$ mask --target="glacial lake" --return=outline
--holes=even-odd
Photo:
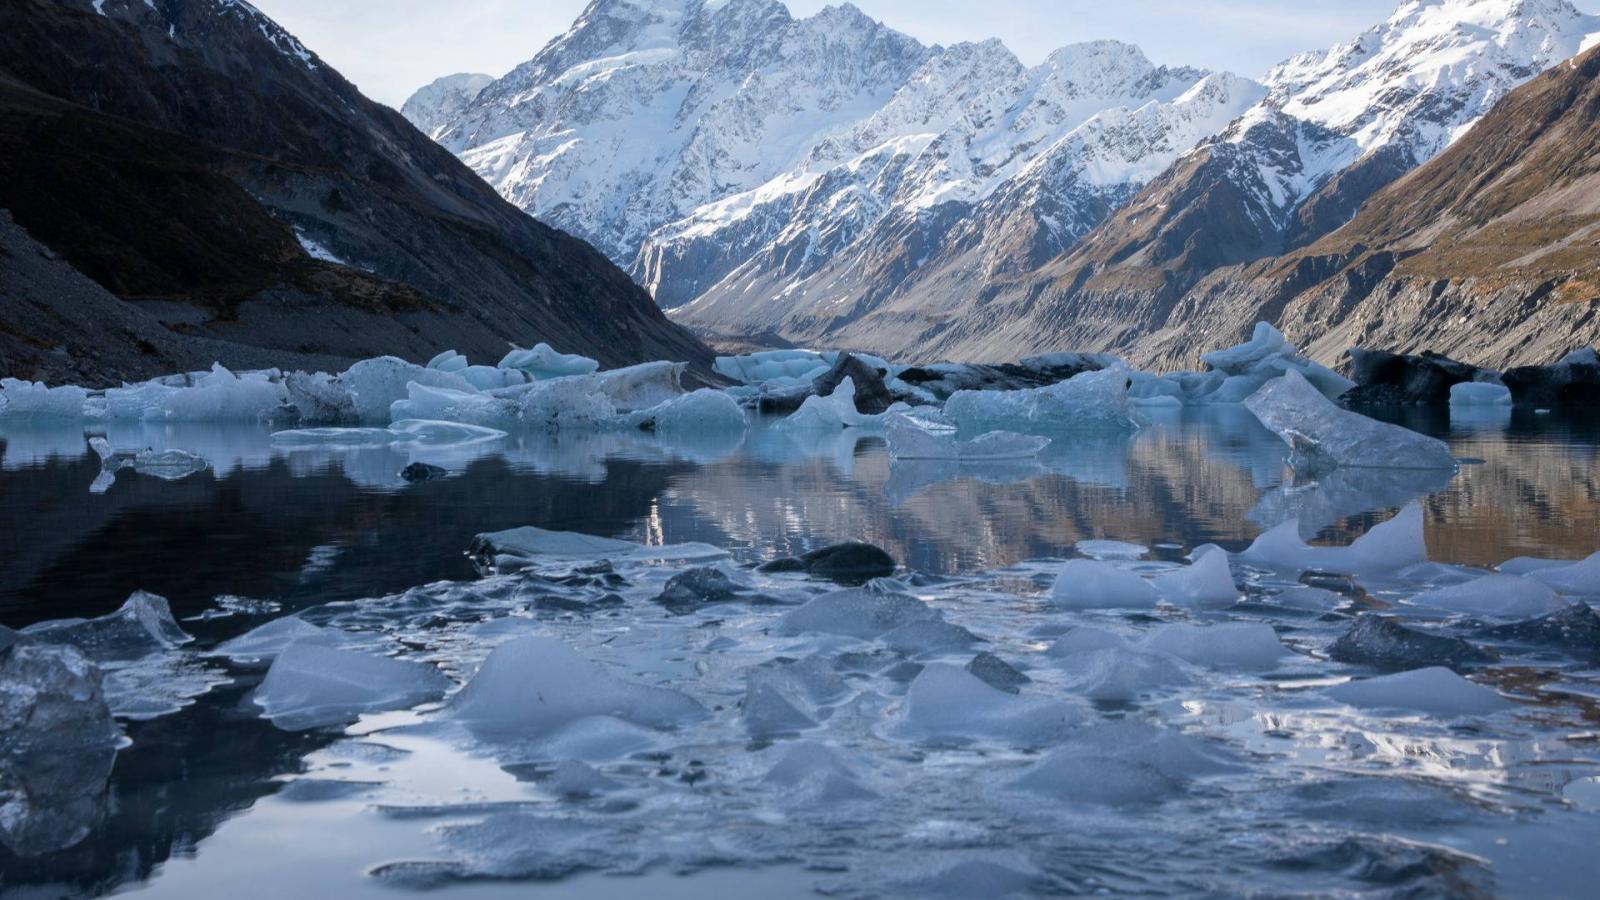
[[[399,896],[418,886],[451,896],[1061,896],[1092,892],[1149,895],[1578,896],[1592,893],[1600,822],[1600,661],[1475,636],[1512,618],[1446,616],[1408,601],[1519,556],[1579,560],[1600,549],[1600,419],[1496,409],[1453,423],[1447,411],[1411,411],[1397,421],[1448,441],[1460,471],[1344,470],[1310,480],[1287,471],[1285,445],[1238,406],[1147,411],[1137,433],[1059,439],[1035,461],[977,464],[892,461],[882,439],[852,432],[804,438],[760,422],[746,434],[668,441],[647,435],[519,436],[456,447],[282,446],[265,427],[133,426],[109,434],[117,448],[181,449],[204,456],[211,470],[172,482],[130,471],[91,494],[102,468],[81,427],[0,422],[0,626],[112,614],[137,590],[162,596],[192,641],[127,676],[172,691],[171,711],[121,722],[128,739],[70,814],[81,817],[89,835],[69,848],[20,856],[0,847],[0,896],[92,896],[124,891],[168,897]],[[699,712],[669,724],[623,717],[554,740],[492,738],[454,718],[450,699],[309,728],[273,724],[252,701],[266,668],[209,653],[220,644],[291,613],[340,636],[348,649],[435,666],[457,689],[494,649],[534,637],[559,641],[618,683],[679,691]],[[1235,562],[1241,602],[1221,608],[1068,611],[1050,604],[1051,582],[1067,558],[1099,555],[1148,575],[1174,570],[1205,543],[1233,552],[1290,518],[1313,543],[1346,545],[1418,502],[1431,568],[1410,573],[1282,574]],[[1408,624],[1489,647],[1497,660],[1465,671],[1505,702],[1484,714],[1446,715],[1353,707],[1327,692],[1376,671],[1327,659],[1328,647],[1363,610],[1399,611]],[[796,574],[757,574],[752,565],[846,540],[874,543],[902,567],[885,591],[914,595],[979,642],[912,636],[899,643],[782,624],[791,611],[837,586]],[[1285,646],[1270,666],[1184,661],[1133,700],[1086,700],[1081,685],[1106,683],[1049,652],[1073,627],[1092,626],[1134,645],[1165,625],[1269,624]],[[506,571],[467,556],[475,536],[523,526],[659,545],[703,544],[722,549],[743,598],[677,615],[651,600],[690,563],[561,558]],[[1015,693],[976,687],[954,674],[987,650],[1028,676]],[[413,461],[443,466],[446,476],[409,484],[397,474]],[[1299,584],[1321,600],[1279,602]]]

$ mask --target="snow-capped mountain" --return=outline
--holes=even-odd
[[[801,161],[823,137],[844,129],[882,106],[930,51],[848,6],[828,7],[810,18],[796,19],[776,0],[594,0],[570,29],[510,74],[490,85],[437,136],[520,208],[590,241],[622,265],[631,262],[648,232],[723,197],[755,188]]]
[[[437,137],[441,128],[451,123],[477,96],[486,87],[496,79],[488,74],[460,73],[439,78],[418,90],[404,103],[400,112],[420,130],[432,137]]]
[[[928,48],[843,5],[797,20],[776,0],[672,0],[662,3],[595,0],[569,30],[508,76],[489,86],[436,135],[514,203],[591,241],[632,271],[666,307],[694,300],[737,272],[739,283],[791,285],[880,233],[917,233],[900,244],[938,242],[980,202],[1003,196],[1038,209],[1035,257],[1046,258],[1072,242],[1180,153],[1219,128],[1264,94],[1254,83],[1232,76],[1153,64],[1135,47],[1109,40],[1069,46],[1030,69],[997,41]]]
[[[843,134],[821,142],[802,164],[752,192],[730,197],[656,231],[642,249],[633,273],[668,307],[699,298],[689,315],[699,318],[741,318],[737,305],[775,299],[791,315],[805,315],[805,279],[858,257],[901,247],[907,272],[954,240],[981,240],[986,220],[1025,207],[1038,217],[1040,258],[1047,258],[1068,245],[1184,150],[1211,134],[1263,94],[1257,85],[1234,76],[1153,65],[1136,47],[1106,40],[1061,48],[1038,67],[1026,68],[997,41],[938,49],[884,107]]]

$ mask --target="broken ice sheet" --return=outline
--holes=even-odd
[[[506,571],[542,563],[569,564],[576,560],[624,562],[677,561],[705,561],[727,557],[727,551],[705,543],[689,543],[670,545],[645,545],[622,540],[578,533],[551,531],[531,525],[497,532],[479,534],[475,537],[469,553],[482,568]]]
[[[1271,381],[1245,401],[1246,407],[1270,430],[1279,435],[1290,448],[1290,465],[1297,471],[1316,473],[1340,466],[1384,468],[1452,470],[1457,466],[1446,443],[1339,407],[1293,370]]]

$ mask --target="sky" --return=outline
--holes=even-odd
[[[856,6],[875,18],[928,44],[1000,37],[1025,63],[1036,63],[1060,45],[1109,37],[1137,44],[1157,63],[1192,65],[1256,76],[1291,54],[1341,42],[1386,18],[1400,0],[1341,0],[1326,3],[1295,0],[887,0],[854,0]],[[527,59],[571,24],[588,0],[252,0],[371,97],[397,108],[413,90],[437,77],[458,72],[482,72],[498,76]],[[807,15],[825,6],[827,0],[786,0],[794,15]],[[1600,9],[1600,0],[1585,0],[1577,5],[1591,11]]]

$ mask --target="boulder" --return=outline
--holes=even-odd
[[[892,556],[880,548],[863,542],[846,542],[817,549],[797,558],[781,558],[762,565],[758,570],[764,573],[801,572],[845,584],[861,584],[873,578],[893,576],[896,564]]]
[[[1336,661],[1385,669],[1410,669],[1440,666],[1455,668],[1465,665],[1488,662],[1494,658],[1491,654],[1461,639],[1430,634],[1403,626],[1386,617],[1366,613],[1359,617],[1353,626],[1329,647],[1329,656]]]
[[[725,573],[713,567],[696,567],[674,575],[666,584],[663,590],[654,600],[675,614],[688,614],[704,606],[732,601],[748,591],[735,582]]]
[[[1466,382],[1496,380],[1498,373],[1460,362],[1430,351],[1417,355],[1359,348],[1349,350],[1351,361],[1351,373],[1358,386],[1339,398],[1347,404],[1405,405],[1416,404],[1449,404],[1451,387]]]
[[[1574,603],[1560,611],[1524,621],[1485,628],[1477,633],[1486,639],[1549,647],[1561,650],[1583,659],[1600,660],[1600,615],[1585,603]]]
[[[1587,405],[1591,408],[1600,401],[1600,356],[1594,349],[1585,348],[1572,352],[1553,365],[1519,367],[1508,370],[1502,379],[1512,393],[1513,403],[1544,408]]]

